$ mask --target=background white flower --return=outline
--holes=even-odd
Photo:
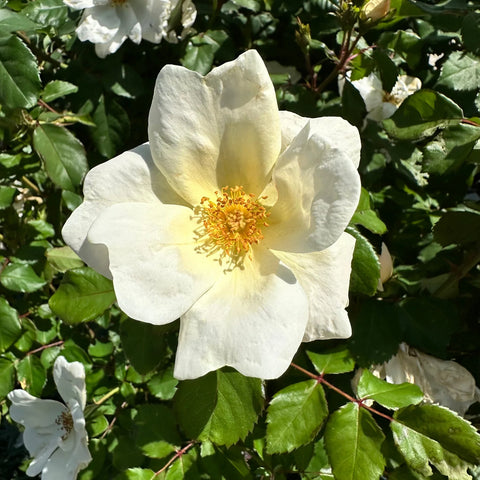
[[[79,25],[76,30],[78,36],[81,41],[89,41],[95,44],[95,50],[98,56],[102,58],[118,50],[127,37],[138,44],[144,39],[154,43],[159,43],[164,38],[171,42],[177,42],[177,36],[173,30],[177,22],[187,31],[195,21],[196,15],[196,9],[191,0],[64,0],[65,4],[74,9],[85,9]]]
[[[422,87],[421,80],[415,77],[404,75],[399,76],[391,92],[386,92],[383,88],[381,80],[376,74],[372,72],[367,76],[351,82],[354,87],[358,90],[364,101],[367,112],[366,118],[376,121],[381,121],[392,116],[404,100]],[[339,84],[340,94],[343,87],[344,79],[340,79]]]
[[[8,398],[12,403],[9,411],[12,419],[24,426],[23,440],[26,447],[33,459],[27,470],[27,475],[32,476],[42,473],[42,480],[75,480],[80,469],[86,467],[91,460],[91,456],[87,446],[87,436],[83,411],[86,403],[85,374],[83,365],[78,362],[68,363],[64,357],[60,356],[55,361],[53,375],[56,386],[65,404],[54,400],[39,399],[22,390],[17,389],[8,394]]]
[[[464,415],[471,404],[480,400],[480,390],[476,387],[475,380],[468,370],[456,362],[443,360],[421,352],[414,348],[402,343],[396,355],[382,365],[375,366],[371,371],[377,376],[391,383],[398,384],[407,382],[416,384],[423,391],[425,400],[430,403],[437,403]]]
[[[245,375],[275,379],[285,371],[302,340],[350,337],[351,329],[346,310],[354,239],[343,232],[357,206],[361,184],[357,170],[360,154],[359,132],[343,119],[335,117],[308,119],[289,112],[278,112],[274,89],[263,61],[256,51],[248,51],[237,59],[212,70],[206,77],[182,67],[167,64],[158,75],[149,120],[149,143],[124,153],[89,172],[84,185],[85,201],[71,216],[63,228],[64,239],[89,265],[113,281],[119,307],[132,318],[159,325],[182,319],[174,372],[178,379],[194,378],[226,365],[232,366]]]

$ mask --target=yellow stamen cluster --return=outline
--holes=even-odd
[[[126,0],[110,0],[110,1],[113,6],[122,5],[126,3],[128,1]]]
[[[222,250],[220,257],[229,256],[235,264],[239,264],[243,258],[249,251],[252,245],[264,239],[261,228],[268,226],[266,219],[270,215],[254,194],[246,194],[242,186],[228,187],[222,187],[222,192],[215,191],[217,197],[214,202],[207,197],[202,198],[196,212],[199,216],[203,228],[198,233],[200,238],[204,239],[202,250],[211,253]]]
[[[55,423],[60,426],[62,427],[65,432],[65,433],[61,438],[65,441],[68,436],[73,429],[74,425],[73,424],[73,420],[72,416],[69,412],[65,411],[63,412],[62,412],[60,416],[56,418]]]

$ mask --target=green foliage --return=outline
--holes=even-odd
[[[390,423],[396,445],[404,456],[409,466],[423,475],[429,476],[433,473],[429,463],[433,464],[442,474],[455,480],[467,480],[471,478],[467,472],[468,468],[480,462],[480,443],[478,434],[470,423],[447,409],[433,405],[423,405],[415,407],[407,407],[396,412],[394,416],[396,421]]]
[[[385,466],[385,460],[380,450],[385,437],[381,430],[372,417],[370,413],[355,403],[348,403],[332,414],[327,423],[325,434],[326,448],[332,467],[335,479],[342,480],[370,480],[378,479]]]
[[[180,425],[188,437],[201,440],[208,440],[218,445],[231,445],[244,438],[252,429],[263,406],[263,397],[261,380],[243,376],[235,371],[227,370],[217,370],[195,380],[190,380],[182,382],[175,396],[175,403]]]
[[[290,451],[312,441],[315,437],[328,415],[328,409],[323,388],[316,380],[309,380],[304,382],[293,384],[276,393],[271,402],[267,412],[267,449],[269,453],[281,453]]]
[[[115,295],[113,289],[112,282],[88,267],[81,267],[67,272],[55,294],[49,299],[49,305],[53,312],[65,321],[72,324],[89,321],[94,319],[101,315],[115,300]]]

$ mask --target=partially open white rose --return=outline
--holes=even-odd
[[[191,0],[64,0],[65,4],[74,9],[85,9],[79,25],[76,30],[78,36],[81,41],[89,41],[95,44],[95,50],[98,56],[102,58],[116,51],[128,37],[135,43],[139,44],[142,38],[153,43],[160,43],[163,37],[172,42],[176,42],[177,37],[173,30],[172,20],[177,16],[184,29],[189,29],[196,19],[196,9]]]
[[[23,441],[30,454],[34,457],[26,472],[30,476],[36,476],[41,473],[42,480],[75,480],[79,471],[87,466],[91,460],[91,456],[87,446],[87,436],[83,411],[85,407],[86,398],[85,373],[83,365],[78,362],[68,363],[64,357],[58,357],[54,364],[53,377],[59,393],[66,404],[53,400],[39,399],[20,389],[14,390],[8,394],[8,398],[12,403],[9,410],[11,418],[24,426]]]
[[[85,179],[83,204],[71,215],[62,232],[65,240],[89,266],[112,279],[119,307],[133,319],[160,325],[181,319],[174,374],[179,379],[194,378],[228,364],[246,375],[274,379],[285,371],[302,341],[349,337],[351,329],[346,310],[354,239],[344,231],[359,201],[360,183],[358,172],[360,141],[358,131],[340,117],[308,119],[292,113],[278,111],[275,92],[264,63],[256,51],[248,51],[235,60],[214,69],[205,77],[179,66],[167,65],[158,75],[149,120],[149,144],[142,145],[92,169]]]

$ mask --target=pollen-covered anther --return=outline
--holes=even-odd
[[[68,436],[73,429],[74,425],[72,416],[69,412],[65,411],[63,412],[62,412],[60,416],[56,418],[55,423],[61,427],[65,432],[63,436],[61,438],[65,441]]]
[[[216,198],[215,202],[206,197],[202,197],[197,211],[203,228],[200,236],[205,242],[203,247],[204,251],[212,252],[221,249],[221,257],[227,255],[236,261],[249,252],[252,245],[260,242],[264,238],[260,227],[268,227],[266,220],[270,215],[254,194],[246,194],[242,186],[228,187],[222,187],[222,192],[215,191]]]

